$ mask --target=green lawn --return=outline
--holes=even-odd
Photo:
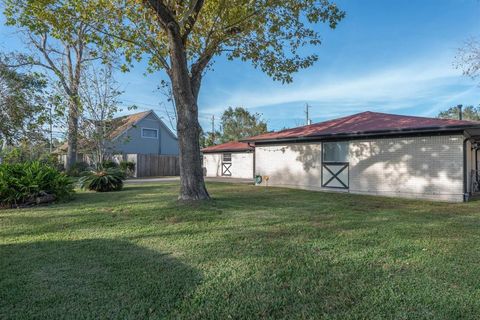
[[[72,202],[33,209],[0,211],[0,319],[58,319],[62,318],[103,319],[179,318],[198,319],[280,318],[331,319],[478,319],[480,314],[480,202],[451,204],[338,194],[215,183],[207,185],[215,200],[198,205],[176,203],[177,183],[127,186],[123,192],[100,194],[81,192]]]

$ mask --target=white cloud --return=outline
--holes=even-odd
[[[227,98],[209,103],[212,107],[203,111],[209,113],[220,113],[227,105],[242,105],[248,107],[249,109],[290,104],[296,108],[306,102],[319,105],[326,106],[322,110],[322,117],[335,116],[342,114],[358,112],[374,106],[376,111],[390,111],[411,108],[430,100],[432,106],[424,113],[435,112],[444,105],[471,92],[472,85],[467,88],[456,88],[457,92],[452,92],[451,86],[461,84],[463,80],[459,71],[452,68],[450,58],[438,59],[420,60],[411,64],[385,68],[381,70],[375,70],[361,74],[337,77],[326,79],[328,75],[320,75],[316,78],[311,76],[303,78],[300,82],[283,86],[272,84],[265,87],[253,87],[249,85],[231,93]],[[275,118],[275,114],[270,115]]]

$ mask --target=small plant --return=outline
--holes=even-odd
[[[106,160],[102,162],[101,167],[104,169],[110,169],[117,168],[119,167],[117,163],[111,160]]]
[[[125,178],[125,174],[122,170],[114,168],[109,168],[105,169],[102,169],[85,173],[80,179],[79,182],[81,188],[99,192],[120,191],[123,187],[123,181]]]
[[[73,183],[70,178],[49,164],[34,161],[34,162],[13,163],[15,164],[6,163],[0,164],[0,207],[8,207],[6,208],[27,206],[36,204],[52,202],[56,200],[61,200],[70,197],[73,193]]]
[[[126,161],[121,161],[119,165],[120,169],[124,171],[125,172],[127,176],[132,176],[135,170],[135,164],[134,162]]]

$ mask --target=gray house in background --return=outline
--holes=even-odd
[[[112,155],[121,156],[125,159],[131,159],[136,162],[137,155],[178,156],[179,152],[178,141],[176,136],[155,113],[153,110],[150,110],[112,119],[110,123],[110,128],[109,141],[106,148],[108,153]],[[78,153],[78,158],[89,163],[89,155],[92,148],[86,140],[79,140]],[[67,143],[63,143],[56,151],[65,164],[66,159]]]
[[[106,155],[117,163],[121,161],[129,161],[135,163],[134,177],[171,176],[179,176],[179,152],[178,141],[176,136],[155,113],[153,110],[150,110],[120,117],[110,120],[108,125],[109,129],[108,140],[105,147]],[[91,165],[95,163],[92,158],[94,149],[91,141],[79,139],[78,144],[78,161],[82,161]],[[55,152],[59,157],[60,161],[65,165],[66,161],[67,143],[63,143]]]
[[[176,136],[155,113],[153,110],[151,110],[113,119],[113,122],[120,124],[110,133],[111,147],[114,153],[127,154],[147,154],[170,155],[179,155],[178,141]]]

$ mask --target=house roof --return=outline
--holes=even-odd
[[[218,145],[212,146],[201,149],[202,153],[210,153],[229,152],[236,152],[249,151],[254,150],[254,147],[245,142],[233,141],[225,143]]]
[[[94,147],[93,146],[90,142],[84,139],[78,139],[77,144],[77,150],[80,152],[87,150],[89,150]],[[53,153],[58,154],[62,154],[67,152],[68,148],[68,142],[66,141],[60,145],[54,150],[53,149]]]
[[[133,114],[119,117],[115,118],[111,120],[113,128],[109,136],[110,139],[115,139],[131,127],[144,118],[153,111],[151,110],[147,111],[146,111]]]
[[[410,116],[406,116],[368,111],[344,117],[304,126],[280,131],[267,133],[247,138],[241,141],[253,141],[258,142],[262,141],[291,140],[334,137],[366,135],[374,134],[427,132],[442,131],[450,131],[463,129],[473,127],[480,127],[480,122],[476,121],[445,119]]]

